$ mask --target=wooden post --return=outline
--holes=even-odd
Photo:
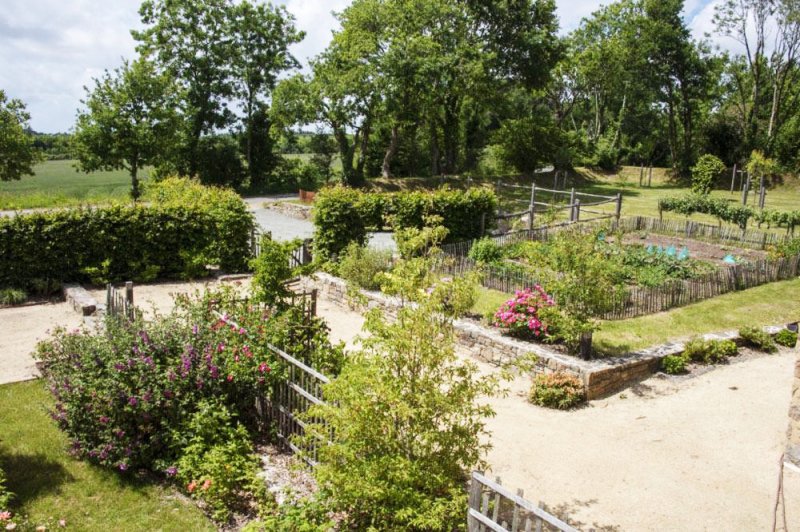
[[[558,190],[558,182],[559,172],[556,170],[554,170],[554,184],[553,186],[554,190]]]
[[[639,187],[641,188],[643,184],[644,174],[644,164],[642,163],[640,168],[639,183]]]
[[[615,216],[618,223],[621,217],[622,201],[622,193],[618,191],[616,201],[616,212]]]
[[[575,191],[575,187],[571,188],[570,197],[570,222],[574,221],[574,212],[575,196],[576,192]]]
[[[748,197],[749,191],[749,175],[745,174],[743,177],[744,181],[743,180],[742,197],[742,203],[745,207],[747,204]]]
[[[737,173],[737,164],[735,163],[733,167],[733,168],[730,193],[733,194],[735,186],[735,181]]]
[[[580,199],[576,199],[575,202],[574,208],[575,216],[574,220],[575,222],[579,222],[580,216]]]
[[[486,212],[481,213],[480,226],[480,236],[483,237],[485,233],[486,221]]]
[[[759,207],[762,211],[765,206],[766,186],[763,174],[760,179],[759,202]]]
[[[530,232],[534,227],[535,206],[535,198],[536,186],[534,182],[531,187],[530,205],[529,220],[528,228]]]
[[[650,188],[651,186],[652,179],[653,167],[651,166],[649,167],[648,182],[647,187]]]
[[[125,283],[125,296],[126,300],[128,303],[128,305],[132,306],[134,301],[133,292],[133,284],[130,280]]]
[[[580,355],[584,360],[588,360],[591,358],[592,346],[592,331],[581,333],[580,342]]]

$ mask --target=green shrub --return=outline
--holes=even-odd
[[[260,242],[260,255],[251,261],[251,266],[254,272],[252,283],[253,298],[257,301],[266,303],[271,306],[283,306],[286,299],[291,293],[285,283],[296,274],[290,264],[291,253],[301,245],[301,241],[297,239],[286,242],[272,240],[268,235],[262,235]]]
[[[695,166],[691,168],[692,178],[692,192],[699,194],[706,195],[711,192],[715,180],[725,169],[725,164],[717,157],[710,154],[705,154],[699,157]]]
[[[777,351],[777,346],[775,342],[769,334],[765,332],[760,328],[756,327],[747,327],[739,330],[739,334],[745,344],[756,349],[769,353],[773,353]]]
[[[27,293],[23,290],[11,288],[0,289],[0,304],[5,305],[18,305],[24,303],[27,299]]]
[[[303,532],[328,532],[339,529],[329,515],[328,509],[319,501],[315,499],[302,499],[304,500],[287,502],[276,508],[273,512],[267,513],[258,521],[252,521],[243,527],[242,532],[267,532],[280,531]]]
[[[338,273],[342,278],[360,288],[368,290],[377,290],[381,287],[378,274],[391,270],[392,251],[370,249],[352,242],[347,247],[341,257],[338,266]]]
[[[794,332],[787,329],[781,329],[776,335],[774,339],[775,343],[786,347],[793,348],[797,344],[798,334]]]
[[[661,362],[662,368],[665,373],[673,375],[684,373],[686,370],[687,359],[680,355],[666,355]]]
[[[6,485],[6,479],[5,474],[2,468],[0,468],[0,527],[4,528],[7,523],[11,521],[10,503],[14,496],[8,489]]]
[[[233,192],[199,186],[186,180],[166,180],[153,198],[150,205],[120,206],[92,209],[75,209],[27,214],[0,219],[0,285],[31,289],[56,286],[66,281],[85,281],[94,276],[95,280],[112,281],[151,278],[156,274],[163,278],[185,278],[204,273],[206,264],[216,264],[227,271],[241,271],[246,269],[250,254],[249,239],[254,222],[244,203]]]
[[[233,509],[245,509],[252,498],[241,498],[241,492],[249,492],[255,501],[263,504],[267,497],[265,484],[257,475],[261,463],[253,451],[248,432],[244,426],[234,422],[234,416],[222,402],[210,399],[199,402],[195,413],[172,434],[174,450],[180,457],[176,463],[176,477],[181,487],[193,497],[205,502],[213,519],[219,522],[227,522]]]
[[[494,240],[490,238],[482,238],[473,244],[469,252],[468,257],[473,260],[479,263],[490,264],[498,262],[502,260],[504,256],[504,252],[503,247]]]
[[[578,377],[564,372],[557,372],[549,374],[536,376],[529,394],[529,400],[534,404],[545,407],[565,410],[572,408],[585,400],[584,385]]]
[[[321,260],[329,260],[340,253],[352,241],[363,245],[366,241],[366,227],[380,229],[388,223],[394,231],[412,228],[421,229],[427,225],[426,219],[433,216],[441,217],[441,224],[448,230],[447,239],[452,242],[481,237],[481,219],[485,216],[485,224],[489,226],[496,210],[497,198],[491,190],[483,188],[473,188],[466,191],[452,190],[445,188],[429,192],[414,191],[391,194],[365,192],[341,187],[322,189],[315,199],[314,218],[315,228],[315,251]]]
[[[683,356],[688,360],[701,363],[709,364],[723,362],[729,357],[737,355],[738,349],[736,343],[730,340],[706,340],[700,337],[696,337],[687,342],[684,349]]]
[[[313,212],[313,221],[315,226],[314,239],[314,251],[315,259],[322,261],[328,261],[339,255],[351,242],[365,246],[367,238],[366,227],[363,215],[357,209],[363,193],[356,190],[338,186],[323,189],[316,194]]]

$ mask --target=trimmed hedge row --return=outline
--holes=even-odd
[[[366,241],[367,229],[380,230],[386,228],[397,230],[411,227],[422,228],[426,217],[435,215],[443,218],[443,225],[449,230],[447,241],[452,242],[480,238],[483,214],[487,225],[493,223],[497,208],[497,199],[493,191],[483,188],[473,188],[463,191],[444,188],[429,192],[374,193],[340,187],[333,187],[321,190],[315,198],[314,213],[315,234],[314,238],[315,254],[325,260],[337,255],[351,242],[362,244]]]
[[[732,223],[745,230],[749,219],[753,216],[754,212],[750,207],[734,204],[728,201],[697,194],[692,194],[681,197],[659,199],[658,205],[659,211],[669,211],[688,216],[695,213],[701,213],[711,215],[722,221]]]
[[[38,292],[47,292],[58,288],[62,282],[94,280],[99,282],[130,280],[148,281],[158,278],[184,278],[204,275],[206,264],[215,264],[227,271],[240,271],[246,269],[250,255],[249,239],[254,220],[240,199],[241,208],[229,204],[223,211],[215,205],[181,207],[176,205],[122,206],[94,209],[80,209],[30,214],[0,219],[0,286],[21,288]]]

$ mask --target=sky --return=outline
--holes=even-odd
[[[18,98],[24,101],[31,116],[30,127],[39,132],[66,132],[73,126],[77,110],[88,86],[107,69],[112,70],[121,64],[121,59],[135,57],[135,44],[128,30],[140,27],[138,12],[139,0],[3,0],[3,8],[0,12],[0,86],[9,98]],[[287,0],[282,2],[295,17],[298,28],[306,32],[306,39],[292,48],[292,52],[303,64],[323,50],[337,24],[331,12],[343,9],[351,0]],[[577,27],[581,20],[607,2],[584,0],[556,0],[562,34]],[[722,0],[686,0],[684,16],[694,35],[699,38],[713,30],[712,19],[714,3]],[[714,36],[712,40],[723,48],[728,48],[733,44],[727,39]]]

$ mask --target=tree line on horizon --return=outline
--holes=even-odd
[[[322,153],[317,163],[330,180],[330,161],[335,155],[342,162],[339,180],[356,187],[370,177],[526,173],[550,164],[561,170],[584,165],[611,170],[622,164],[670,167],[677,178],[686,178],[701,154],[714,154],[728,166],[744,163],[755,149],[776,160],[786,172],[800,169],[800,88],[797,59],[800,48],[800,0],[727,0],[716,6],[714,33],[739,42],[743,53],[720,52],[705,39],[694,39],[682,16],[684,0],[619,0],[597,10],[568,35],[559,36],[554,0],[355,0],[336,16],[341,26],[304,74],[288,48],[304,38],[288,10],[254,0],[146,0],[139,11],[145,29],[133,32],[139,55],[99,77],[87,91],[68,145],[83,170],[126,168],[130,172],[136,194],[139,169],[153,165],[157,173],[195,175],[207,183],[267,190],[303,164],[279,156],[292,150]],[[27,123],[23,105],[14,99],[11,108],[3,122]]]

